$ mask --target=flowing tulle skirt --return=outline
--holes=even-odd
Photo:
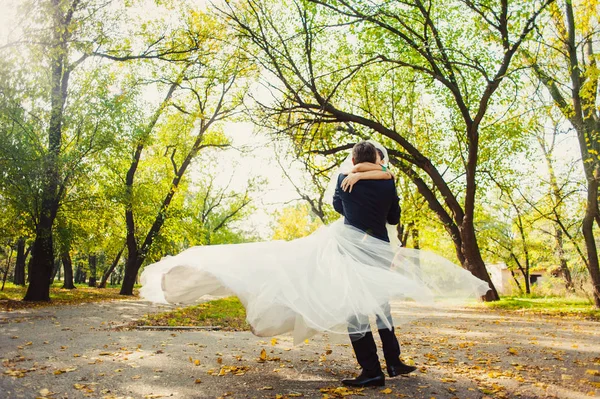
[[[431,306],[438,299],[462,301],[484,295],[489,288],[488,284],[447,260],[431,252],[397,247],[368,235],[357,229],[347,225],[341,220],[321,228],[309,236],[296,240],[193,247],[175,256],[168,256],[146,267],[142,273],[140,294],[144,299],[156,302],[191,304],[208,295],[222,297],[236,294],[246,308],[247,320],[256,336],[270,336],[293,332],[295,342],[300,342],[317,332],[347,333],[349,328],[356,333],[364,332],[370,327],[363,322],[365,315],[375,315],[390,329],[389,301],[397,299]]]

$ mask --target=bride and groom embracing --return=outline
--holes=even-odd
[[[430,305],[439,297],[461,300],[484,295],[489,288],[487,284],[451,262],[430,252],[404,248],[390,244],[386,224],[397,224],[401,215],[393,176],[383,167],[388,152],[377,143],[363,141],[354,146],[352,153],[344,163],[336,185],[333,203],[335,210],[344,216],[334,223],[322,227],[309,236],[295,240],[192,247],[175,256],[167,256],[157,263],[147,266],[142,273],[140,295],[149,301],[190,304],[206,295],[217,296],[237,295],[246,309],[246,317],[255,335],[264,337],[292,333],[295,345],[320,332],[349,334],[358,361],[363,370],[359,377],[341,381],[346,385],[358,387],[385,385],[385,378],[380,366],[376,347],[370,327],[369,315],[376,316],[388,372],[391,377],[412,372],[416,367],[401,363],[399,345],[395,335],[389,300],[396,299],[409,306],[415,303]]]

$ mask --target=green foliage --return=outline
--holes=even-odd
[[[276,216],[277,220],[273,230],[273,234],[272,239],[277,240],[284,240],[288,241],[307,236],[313,232],[323,224],[315,215],[311,213],[310,206],[304,203],[286,207],[281,210],[276,212]]]

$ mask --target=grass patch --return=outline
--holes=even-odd
[[[237,297],[230,297],[207,302],[192,306],[177,309],[168,312],[146,315],[135,324],[142,326],[218,326],[225,330],[236,331],[245,331],[250,330],[250,326],[246,323],[246,314],[245,309]]]
[[[91,302],[98,302],[102,301],[132,299],[128,296],[119,295],[120,287],[114,286],[110,286],[104,289],[89,287],[85,284],[76,284],[76,289],[70,290],[62,289],[62,282],[53,283],[50,289],[51,302],[37,302],[21,301],[25,295],[27,287],[19,286],[7,282],[3,291],[0,291],[0,310],[9,311],[17,309],[36,308],[59,305],[74,305]],[[136,289],[133,294],[137,295]]]
[[[596,309],[590,301],[584,298],[562,297],[519,297],[505,296],[500,301],[477,304],[477,307],[500,310],[522,314],[529,314],[544,315],[560,317],[570,317],[583,318],[598,321],[600,321],[600,310]]]

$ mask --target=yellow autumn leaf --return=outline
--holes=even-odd
[[[194,383],[196,384],[200,384],[201,382],[201,380],[199,379],[195,379]]]
[[[260,355],[259,359],[261,360],[259,361],[266,361],[267,359],[267,354],[265,349],[262,349]]]
[[[272,338],[270,342],[272,346],[275,346],[277,343],[278,342],[276,338]]]
[[[197,359],[193,361],[193,363],[195,366],[199,366],[200,364],[200,360]]]
[[[587,369],[586,372],[586,374],[594,376],[600,376],[600,371],[598,370],[591,369]]]
[[[392,393],[392,389],[388,388],[381,390],[380,392],[384,394],[390,394]]]
[[[511,348],[508,349],[508,352],[513,355],[518,355],[519,353],[516,349],[511,347]]]

